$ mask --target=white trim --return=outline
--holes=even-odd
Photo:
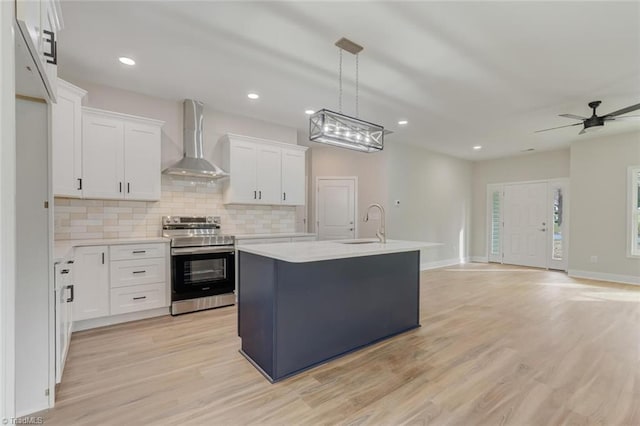
[[[143,124],[153,125],[161,127],[166,123],[164,121],[145,117],[138,116],[116,112],[99,109],[90,107],[83,106],[82,109],[83,114],[87,113],[88,114],[97,115],[100,117],[108,117],[120,120],[133,121]]]
[[[471,262],[482,263],[489,263],[489,258],[486,256],[474,256],[470,257],[470,259]]]
[[[304,152],[308,150],[308,147],[292,143],[283,142],[269,139],[266,139],[243,135],[236,134],[232,133],[227,133],[220,138],[220,140],[230,144],[234,141],[242,141],[246,142],[262,144],[266,144],[278,147],[285,149],[289,149],[296,150]]]
[[[637,205],[638,200],[636,199],[638,192],[636,188],[636,173],[640,173],[640,166],[628,166],[627,193],[627,250],[626,248],[627,258],[636,259],[640,258],[640,249],[636,248],[636,236],[638,232],[636,228],[634,210]]]
[[[636,285],[640,285],[640,277],[636,276],[628,275],[622,275],[587,271],[573,270],[569,269],[568,275],[573,278],[578,278],[612,282],[619,283]]]
[[[315,202],[315,208],[314,227],[315,233],[319,239],[320,236],[318,227],[319,219],[319,205],[318,201],[319,185],[320,180],[354,180],[354,237],[358,238],[359,227],[358,224],[359,211],[358,206],[358,176],[316,176],[315,183],[315,190],[313,195]]]
[[[445,267],[453,266],[461,264],[467,263],[469,259],[468,258],[464,258],[462,262],[460,258],[454,258],[452,259],[447,259],[438,261],[426,262],[421,262],[420,267],[420,271],[430,270]]]
[[[15,275],[16,271],[15,254],[16,250],[15,229],[16,148],[15,137],[15,34],[13,25],[15,14],[13,1],[0,1],[0,165],[0,418],[15,418]]]
[[[57,84],[59,88],[61,88],[60,87],[73,93],[77,96],[81,98],[83,98],[88,93],[87,91],[68,82],[59,78],[58,77]]]
[[[118,324],[145,319],[168,315],[170,314],[170,307],[162,307],[164,308],[159,308],[136,312],[90,319],[73,322],[72,331],[75,332]]]

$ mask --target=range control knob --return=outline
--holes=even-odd
[[[173,220],[173,223],[178,224],[179,222],[179,218],[175,217],[171,220]]]
[[[208,223],[212,223],[213,221],[213,217],[211,216],[207,216],[206,218],[206,222]]]

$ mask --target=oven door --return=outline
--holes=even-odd
[[[183,300],[200,297],[231,293],[235,290],[235,250],[231,248],[209,247],[191,247],[187,248],[175,248],[171,249],[172,275],[172,301]]]

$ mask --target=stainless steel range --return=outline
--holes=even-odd
[[[212,216],[164,216],[162,220],[163,226],[163,236],[171,239],[171,269],[172,297],[171,314],[174,315],[231,305],[235,304],[235,237],[220,234],[220,218]]]

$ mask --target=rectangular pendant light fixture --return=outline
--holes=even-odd
[[[369,153],[383,150],[384,134],[384,127],[356,118],[332,111],[326,109],[322,109],[313,114],[310,118],[310,125],[309,132],[311,141],[322,143]]]
[[[339,112],[332,111],[327,109],[321,109],[309,117],[309,137],[311,141],[369,153],[383,150],[384,136],[385,132],[383,126],[362,120],[359,118],[359,67],[358,54],[363,50],[362,46],[346,38],[342,38],[334,44],[339,48],[340,57],[339,66]],[[342,113],[342,54],[343,50],[356,56],[356,97],[355,107],[356,117],[349,116]]]

